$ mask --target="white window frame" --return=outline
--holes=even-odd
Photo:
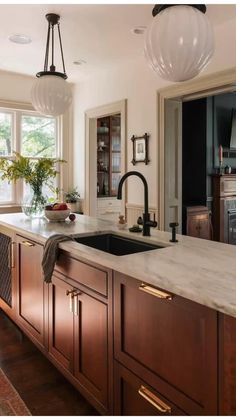
[[[30,105],[24,104],[13,103],[9,106],[5,106],[0,103],[0,113],[9,113],[13,115],[12,140],[12,150],[19,152],[21,151],[22,138],[21,125],[22,115],[43,116],[32,109]],[[21,204],[23,196],[23,180],[17,180],[16,184],[12,183],[12,200],[10,201],[0,202],[0,207],[13,206],[18,206]],[[56,117],[55,120],[56,151],[55,158],[62,159],[62,155],[63,151],[62,143],[63,121],[61,117]],[[63,181],[63,175],[59,174],[56,178],[56,184],[58,188],[62,189]],[[10,159],[14,160],[14,156],[3,156]],[[41,158],[31,158],[37,160]]]

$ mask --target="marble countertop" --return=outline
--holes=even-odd
[[[102,265],[196,302],[230,315],[236,317],[236,246],[179,235],[177,235],[178,243],[173,244],[169,242],[170,233],[151,229],[151,237],[144,237],[138,233],[131,233],[127,230],[118,230],[115,223],[77,214],[75,222],[51,223],[44,218],[31,220],[21,213],[0,215],[0,224],[43,244],[50,235],[57,233],[80,235],[85,235],[102,232],[115,232],[123,236],[164,246],[163,248],[135,254],[122,256],[117,256],[77,243],[70,241],[62,243],[59,247],[86,261],[90,261]]]

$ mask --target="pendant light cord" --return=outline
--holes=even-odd
[[[63,71],[66,76],[65,64],[64,61],[64,57],[63,53],[62,44],[60,30],[59,22],[58,24],[58,32],[60,45],[61,55],[63,67]]]
[[[60,16],[59,15],[51,14],[47,14],[46,17],[48,21],[48,27],[47,36],[46,47],[44,65],[44,72],[41,72],[37,73],[37,77],[41,77],[44,73],[52,74],[53,73],[65,79],[67,79],[63,52],[61,35],[60,31],[59,20]],[[55,48],[54,43],[54,26],[57,25],[61,56],[63,69],[63,73],[59,72],[56,72],[56,67],[54,63],[54,52]],[[50,43],[51,45],[51,65],[49,65]]]
[[[44,71],[46,72],[48,69],[48,59],[49,51],[50,35],[50,23],[49,21],[48,26],[47,38],[46,45],[45,59],[44,64]]]

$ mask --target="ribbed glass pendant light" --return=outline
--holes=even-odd
[[[67,78],[65,67],[59,23],[61,17],[56,14],[46,14],[46,18],[48,21],[48,29],[44,67],[44,71],[38,72],[36,75],[37,79],[32,87],[31,96],[32,103],[35,109],[42,114],[48,116],[57,116],[65,113],[72,101],[72,94],[71,89],[66,80]],[[54,26],[57,26],[63,70],[63,72],[57,72],[54,62]],[[51,38],[51,64],[49,68],[48,67],[50,44],[50,36]]]
[[[191,79],[200,73],[208,63],[214,52],[214,40],[212,27],[205,13],[206,9],[206,5],[156,5],[152,13],[154,18],[146,33],[145,48],[145,55],[150,66],[162,78],[170,81],[179,82]]]

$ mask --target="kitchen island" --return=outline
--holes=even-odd
[[[236,409],[236,318],[236,248],[229,245],[178,235],[178,243],[170,243],[170,233],[153,230],[148,238],[125,230],[120,231],[113,223],[81,215],[76,216],[76,222],[50,223],[45,219],[29,220],[22,214],[0,215],[0,231],[3,238],[9,237],[6,254],[9,258],[12,283],[11,289],[12,297],[9,305],[5,293],[0,300],[0,306],[22,329],[42,351],[85,396],[101,413],[134,415],[168,414],[179,415],[236,414]],[[60,244],[61,251],[51,284],[43,283],[41,270],[42,246],[51,234],[60,233],[81,236],[103,233],[114,232],[119,235],[159,245],[161,248],[145,252],[122,256],[117,256],[71,241]]]

